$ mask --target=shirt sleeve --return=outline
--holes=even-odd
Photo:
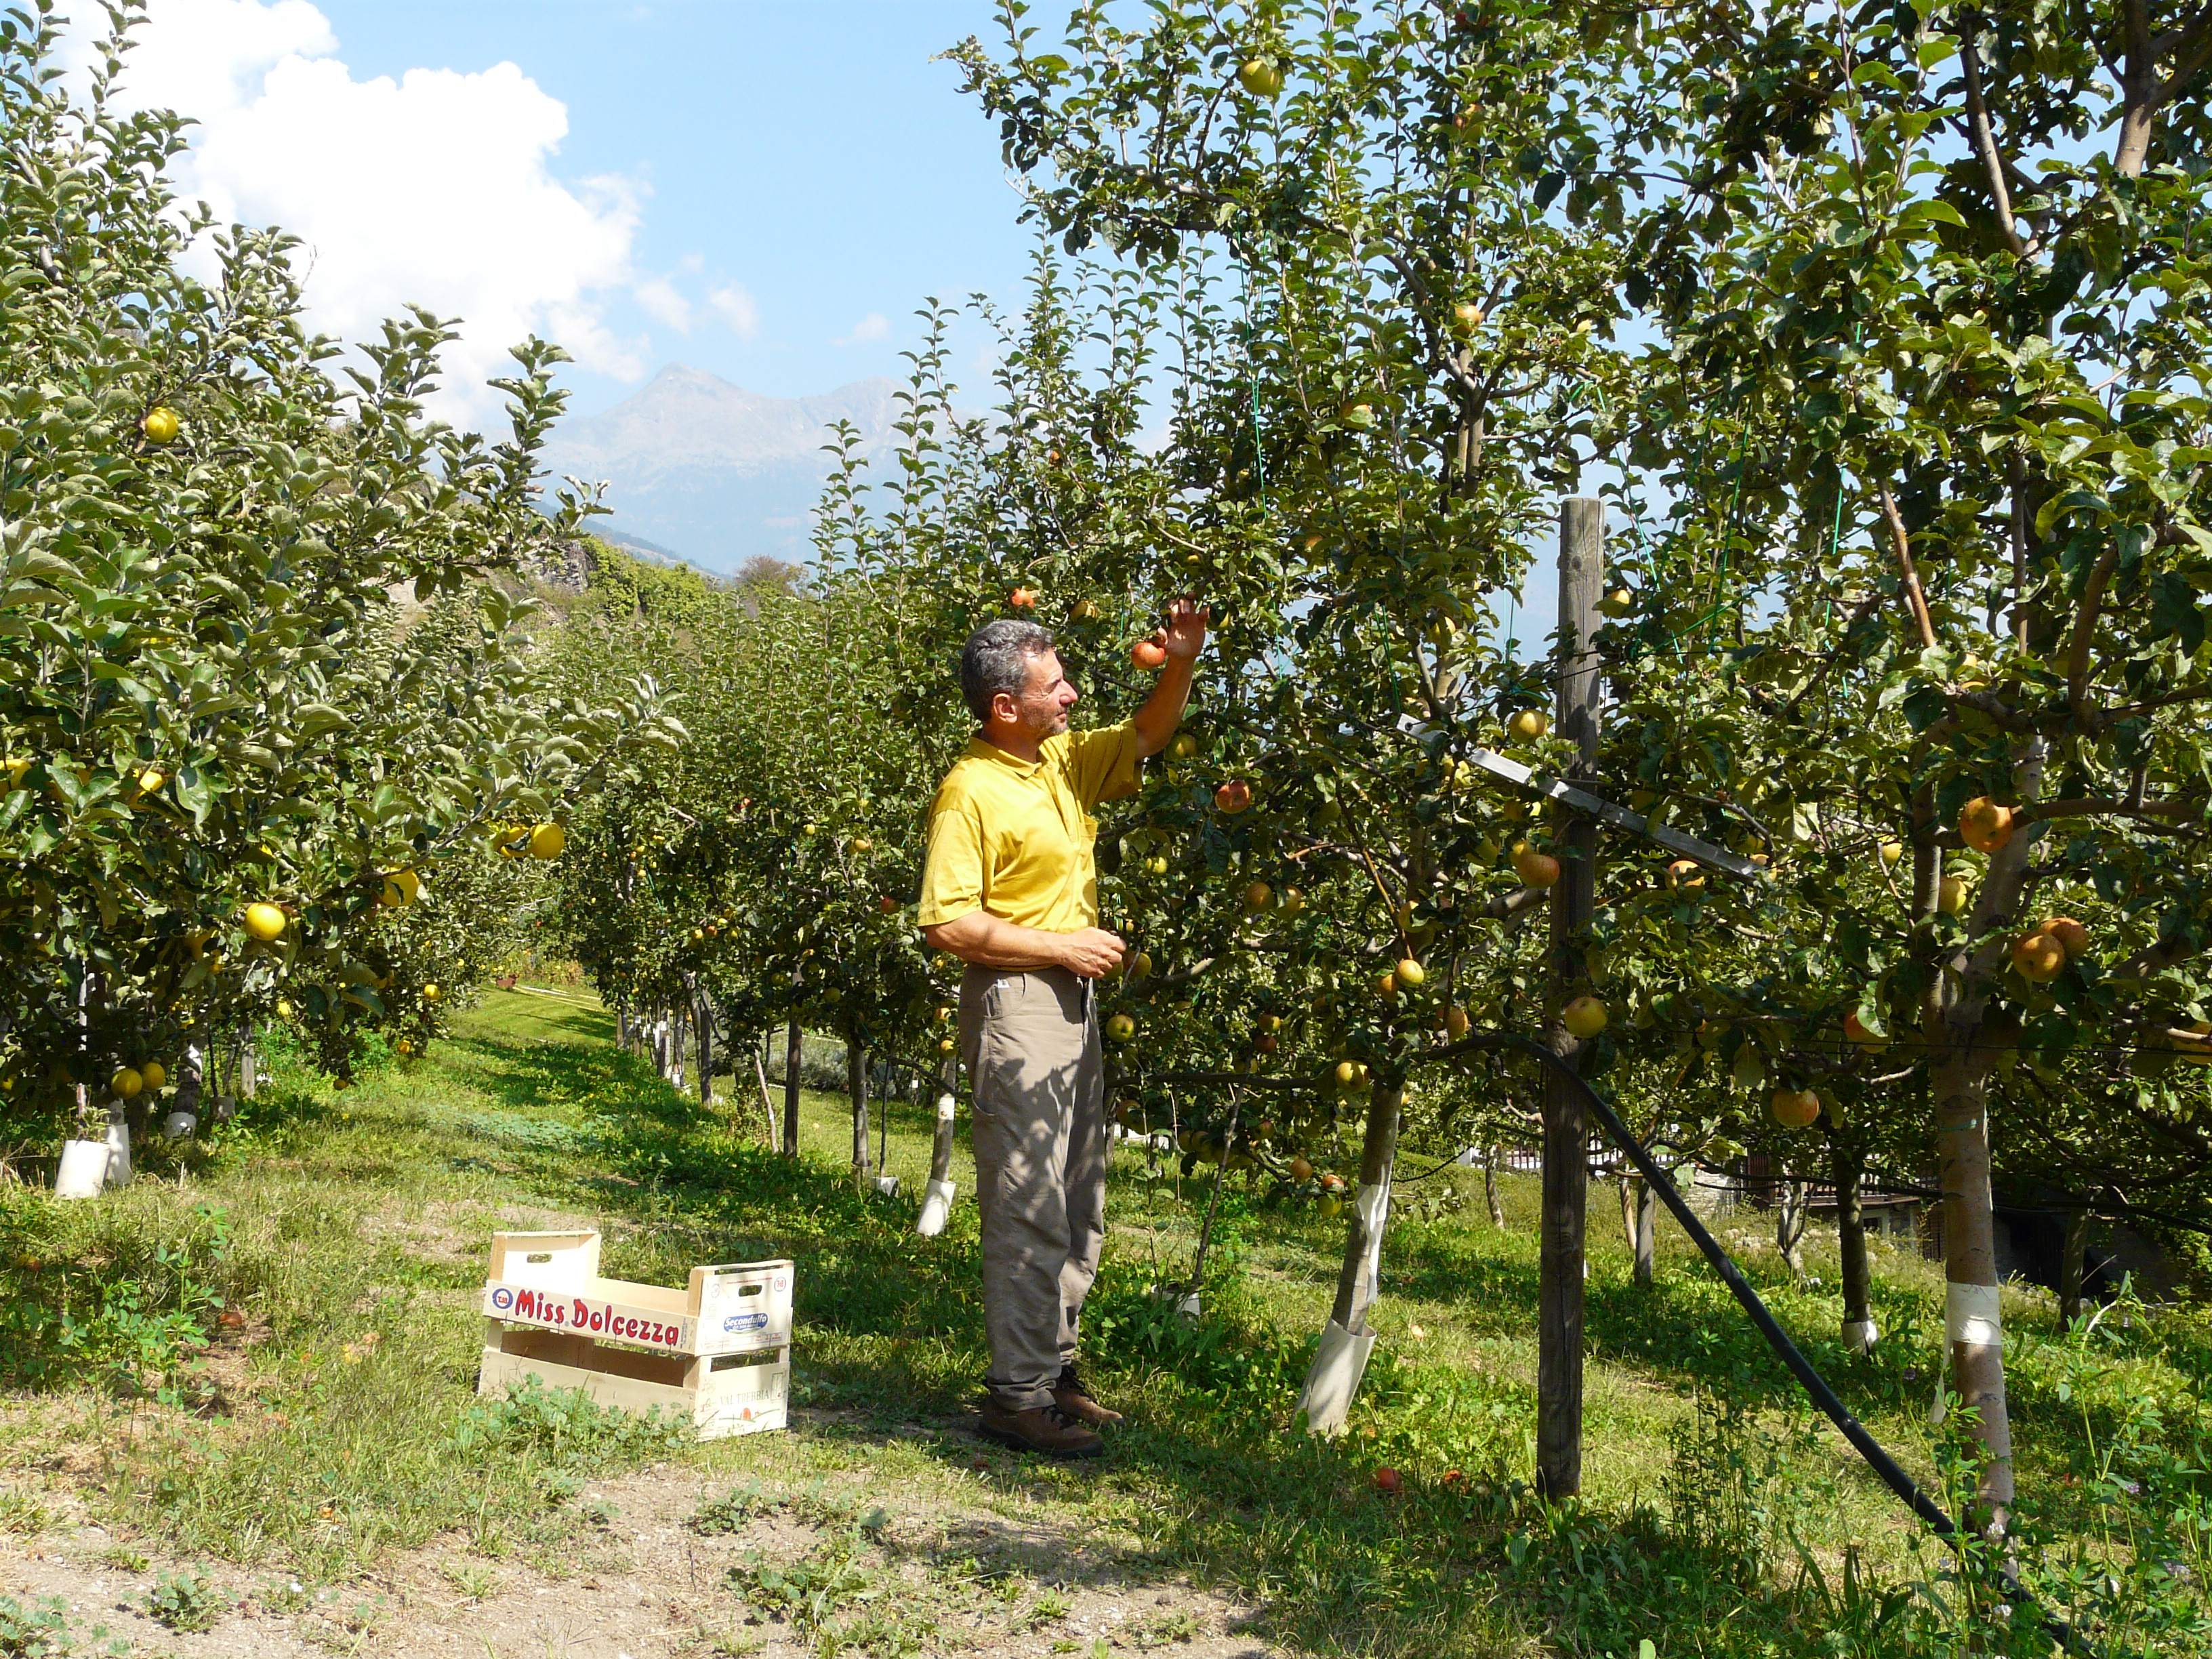
[[[929,820],[917,922],[922,928],[940,925],[981,908],[984,901],[984,866],[982,824],[974,801],[963,796],[939,802]]]
[[[1137,790],[1140,740],[1132,721],[1070,735],[1069,763],[1072,785],[1079,800],[1086,809],[1100,802],[1123,798]]]

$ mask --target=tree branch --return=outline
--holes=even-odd
[[[1910,550],[1907,532],[1887,483],[1878,488],[1879,502],[1891,536],[1899,563],[1908,607],[1917,624],[1923,648],[1933,648],[1936,642],[1927,604]]]
[[[1997,148],[1983,89],[1979,52],[1974,39],[1974,24],[1980,20],[1970,16],[1963,20],[1959,37],[1966,94],[1968,123],[1972,143],[1987,172],[2000,231],[2016,259],[2031,258],[2035,246],[2021,237],[2014,216],[2005,167]]]

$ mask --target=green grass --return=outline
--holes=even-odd
[[[1041,1503],[1050,1523],[1134,1538],[1133,1569],[1237,1585],[1264,1603],[1268,1634],[1297,1651],[1388,1654],[1709,1654],[1947,1651],[1977,1620],[1984,1651],[2039,1651],[2032,1635],[1993,1636],[1888,1496],[1820,1425],[1718,1285],[1669,1231],[1655,1287],[1634,1286],[1610,1194],[1593,1190],[1584,1497],[1550,1511],[1532,1499],[1534,1182],[1507,1181],[1508,1229],[1487,1222],[1474,1172],[1447,1170],[1424,1184],[1462,1183],[1457,1212],[1395,1223],[1385,1259],[1381,1346],[1345,1439],[1321,1443],[1292,1427],[1290,1407],[1334,1285],[1343,1228],[1232,1182],[1222,1206],[1205,1322],[1188,1326],[1148,1293],[1188,1270],[1204,1185],[1147,1178],[1136,1152],[1117,1152],[1109,1248],[1085,1334],[1100,1391],[1129,1416],[1103,1465],[1061,1469],[979,1452],[955,1427],[984,1370],[971,1176],[963,1146],[955,1170],[963,1200],[945,1236],[922,1241],[911,1224],[928,1154],[929,1113],[894,1100],[886,1168],[906,1183],[896,1201],[854,1191],[843,1100],[808,1095],[799,1163],[765,1152],[751,1078],[705,1109],[611,1047],[611,1019],[588,1000],[494,993],[424,1059],[374,1067],[343,1094],[288,1063],[239,1121],[177,1162],[149,1151],[147,1179],[89,1205],[0,1194],[0,1383],[7,1384],[0,1484],[70,1445],[100,1449],[84,1499],[182,1557],[276,1565],[313,1582],[343,1581],[396,1551],[457,1535],[471,1557],[585,1571],[600,1528],[575,1498],[587,1474],[655,1460],[784,1484],[856,1474],[862,1487]],[[2039,1297],[2007,1305],[2029,1553],[2096,1612],[2107,1653],[2191,1651],[2212,1532],[2204,1468],[2212,1344],[2196,1315],[2134,1310],[2068,1336]],[[597,1224],[611,1275],[678,1285],[694,1263],[787,1255],[798,1262],[797,1433],[700,1445],[563,1396],[487,1407],[473,1394],[481,1325],[472,1305],[494,1230]],[[1957,1479],[1925,1424],[1942,1301],[1937,1274],[1913,1255],[1881,1254],[1876,1355],[1844,1352],[1833,1291],[1796,1285],[1768,1249],[1746,1266],[1855,1411],[1927,1483]],[[793,1594],[790,1573],[771,1563],[749,1595]],[[1384,1462],[1406,1472],[1402,1495],[1380,1493],[1370,1477]],[[2118,1571],[2117,1591],[2092,1583],[2088,1557]]]

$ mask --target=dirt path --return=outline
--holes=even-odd
[[[1018,1659],[1044,1654],[1103,1656],[1164,1650],[1199,1659],[1270,1659],[1286,1651],[1251,1632],[1252,1607],[1174,1577],[1124,1538],[1103,1534],[1029,1486],[1020,1461],[981,1452],[945,1472],[933,1491],[887,1491],[869,1479],[866,1442],[844,1443],[854,1466],[839,1475],[793,1481],[752,1475],[666,1465],[588,1484],[575,1502],[595,1518],[564,1559],[485,1559],[455,1534],[351,1583],[311,1593],[278,1572],[164,1559],[150,1540],[120,1538],[46,1494],[51,1523],[40,1533],[0,1540],[0,1591],[25,1603],[59,1597],[83,1653],[97,1625],[135,1654],[274,1659],[314,1654],[469,1656],[471,1659],[658,1659],[665,1655],[961,1654]],[[173,1630],[148,1615],[146,1602],[162,1575],[203,1574],[211,1628]],[[947,1454],[967,1449],[958,1425],[914,1425],[907,1434],[938,1437]]]

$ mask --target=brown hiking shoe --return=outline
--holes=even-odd
[[[985,1438],[1019,1449],[1035,1452],[1055,1459],[1068,1460],[1099,1456],[1105,1446],[1097,1434],[1053,1405],[1012,1412],[994,1401],[986,1401],[981,1411],[977,1431]]]
[[[1122,1422],[1122,1414],[1098,1403],[1081,1381],[1075,1367],[1071,1364],[1064,1367],[1054,1388],[1054,1404],[1066,1415],[1093,1428]]]

